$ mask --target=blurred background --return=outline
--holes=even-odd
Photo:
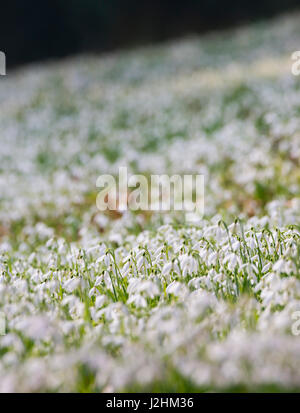
[[[279,13],[290,11],[300,7],[299,0],[254,0],[250,1],[230,0],[226,1],[214,0],[150,0],[146,1],[136,0],[31,0],[24,1],[14,0],[1,4],[0,49],[6,53],[8,69],[14,67],[35,61],[40,61],[68,56],[79,53],[104,52],[122,48],[153,43],[180,36],[211,31],[245,23],[273,16]]]

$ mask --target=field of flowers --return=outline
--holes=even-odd
[[[300,78],[291,74],[291,54],[300,47],[300,15],[294,15],[228,32],[171,42],[164,45],[99,57],[85,56],[21,69],[0,80],[0,309],[6,322],[6,334],[0,337],[0,392],[173,391],[300,391],[300,339],[296,316],[300,310]],[[96,178],[102,174],[116,175],[120,166],[126,166],[132,174],[205,174],[205,216],[193,225],[187,224],[182,214],[120,211],[98,212]]]

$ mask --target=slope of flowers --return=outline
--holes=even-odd
[[[300,16],[294,15],[270,22],[228,32],[105,57],[82,57],[60,63],[29,67],[0,80],[0,310],[6,318],[6,334],[0,337],[0,391],[89,391],[158,390],[162,391],[277,390],[299,390],[300,378],[299,337],[291,332],[295,314],[300,308],[300,79],[291,74],[291,53],[299,48]],[[194,225],[188,225],[179,213],[112,212],[100,213],[96,207],[96,178],[103,173],[117,175],[119,166],[127,166],[131,173],[205,174],[205,217]]]

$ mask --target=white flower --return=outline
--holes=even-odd
[[[273,271],[278,272],[278,273],[283,272],[286,265],[286,263],[284,259],[279,259],[273,266]]]
[[[64,288],[67,292],[71,293],[75,290],[77,289],[77,288],[80,284],[80,278],[76,277],[75,279],[75,277],[68,280],[64,283]]]
[[[106,301],[106,296],[104,295],[100,295],[96,297],[95,304],[95,308],[98,309],[102,307]]]
[[[95,287],[101,285],[102,282],[104,278],[104,276],[102,275],[97,277],[94,285]]]
[[[168,275],[170,272],[172,268],[172,262],[169,262],[165,264],[162,270],[162,275]]]
[[[168,294],[172,294],[176,296],[180,296],[184,295],[187,291],[187,289],[184,284],[181,283],[176,281],[173,281],[171,284],[170,283],[166,289],[166,293]]]
[[[182,269],[182,274],[184,278],[186,275],[190,275],[197,271],[197,269],[198,265],[196,260],[193,257],[186,254],[183,255],[179,257],[181,269]]]
[[[228,268],[232,271],[234,270],[239,263],[239,259],[237,255],[235,253],[231,253],[225,258],[224,263],[228,263]]]
[[[240,243],[241,242],[237,241],[233,243],[232,246],[233,251],[237,251],[240,247]]]
[[[139,294],[133,294],[135,295],[131,295],[127,301],[128,304],[133,304],[137,307],[143,307],[143,308],[147,307],[147,302],[145,298]]]
[[[266,264],[265,264],[263,268],[262,269],[262,273],[264,273],[268,272],[271,267],[271,263],[270,262]]]

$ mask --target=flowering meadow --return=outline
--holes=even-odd
[[[0,309],[7,329],[0,337],[0,392],[83,392],[160,391],[164,392],[223,391],[300,391],[300,273],[300,77],[291,74],[291,54],[300,47],[300,15],[295,14],[220,33],[183,39],[155,46],[101,56],[84,56],[22,68],[0,79]],[[100,212],[96,206],[98,176],[102,174],[116,175],[120,166],[135,174],[203,174],[205,178],[205,214],[192,224],[187,223],[181,212],[119,211]]]

